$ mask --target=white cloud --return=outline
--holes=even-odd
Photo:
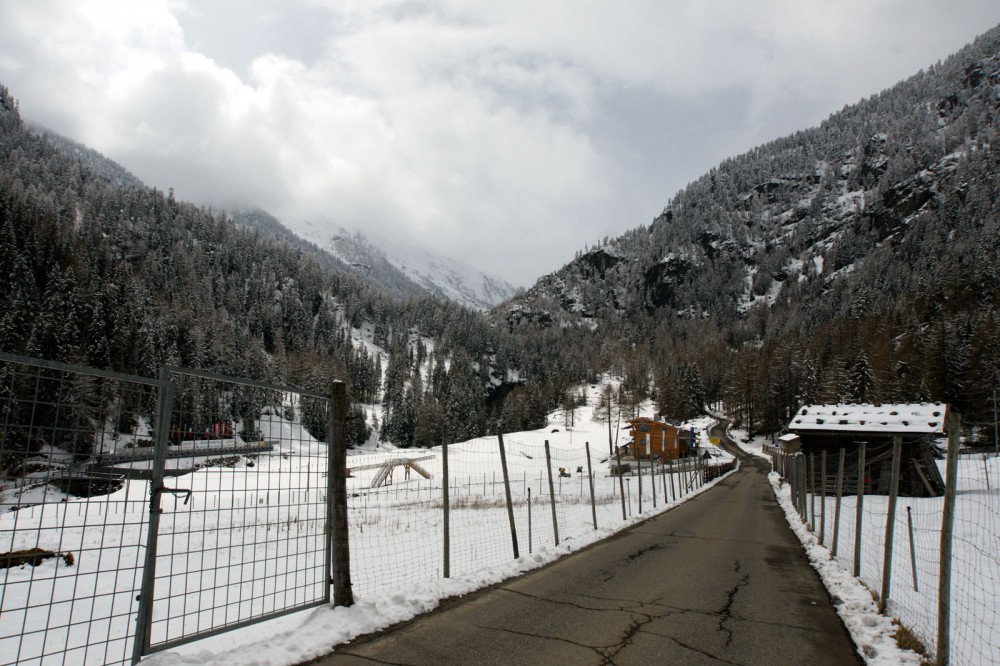
[[[224,0],[212,3],[0,0],[0,80],[20,99],[24,115],[117,158],[153,186],[175,188],[178,196],[212,204],[254,202],[281,216],[292,228],[325,221],[435,246],[523,284],[557,267],[585,244],[649,221],[677,189],[726,156],[816,122],[842,106],[885,87],[953,51],[1000,19],[1000,8],[991,0],[961,0],[946,6],[928,1],[884,0],[729,2],[553,0],[547,3],[375,0],[271,3],[267,0]]]

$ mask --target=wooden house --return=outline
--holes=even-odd
[[[944,436],[949,413],[948,405],[938,403],[918,403],[914,404],[859,404],[809,405],[802,407],[789,424],[788,430],[798,437],[801,454],[813,454],[818,469],[818,459],[824,450],[827,454],[827,468],[831,478],[835,475],[840,449],[846,450],[845,464],[844,493],[851,493],[857,490],[859,450],[863,442],[865,446],[864,492],[868,494],[888,494],[891,480],[893,438],[899,437],[902,443],[899,494],[903,496],[926,497],[943,495],[945,485],[935,461],[933,442]]]
[[[651,459],[669,461],[688,455],[692,452],[690,431],[671,424],[646,417],[639,417],[629,420],[631,440],[627,446],[627,455],[632,458],[639,459]]]

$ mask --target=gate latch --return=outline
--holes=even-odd
[[[161,491],[169,493],[176,497],[184,495],[183,505],[187,505],[188,504],[192,494],[192,491],[189,489],[177,489],[173,488],[163,487]]]

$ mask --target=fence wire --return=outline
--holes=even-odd
[[[137,463],[107,468],[101,458],[110,451],[149,446],[151,422],[139,415],[156,403],[156,386],[149,380],[51,365],[32,365],[5,355],[0,358],[0,558],[3,580],[0,590],[0,663],[125,664],[131,659],[137,600],[145,552],[148,517],[148,486]]]
[[[327,488],[328,447],[313,438],[326,436],[330,401],[323,395],[175,369],[164,378],[153,380],[0,353],[0,612],[0,664],[126,664],[149,652],[328,601],[330,572]],[[173,395],[170,409],[159,423],[162,397]]]
[[[610,530],[629,518],[675,503],[703,484],[703,477],[716,477],[721,470],[706,471],[691,461],[664,466],[643,461],[640,485],[639,464],[633,459],[624,477],[609,475],[609,455],[592,452],[589,469],[585,447],[562,448],[542,445],[507,436],[504,440],[514,526],[512,531],[508,513],[498,437],[486,437],[448,446],[449,470],[449,576],[469,576],[515,559],[514,542],[521,557],[593,534],[596,529]],[[401,588],[438,580],[444,575],[443,461],[441,448],[429,450],[408,450],[352,456],[347,464],[351,469],[348,488],[352,582],[356,593],[365,596],[396,593]],[[594,485],[592,505],[590,482]]]
[[[156,380],[0,354],[0,593],[0,664],[127,664],[153,652],[330,601],[333,504],[328,499],[330,448],[323,441],[334,429],[328,395],[176,368],[164,368]],[[592,539],[596,529],[608,534],[628,519],[681,500],[717,473],[689,460],[665,466],[614,459],[579,447],[562,448],[513,439],[506,442],[507,489],[496,437],[449,445],[448,479],[444,478],[443,448],[353,455],[348,463],[348,534],[354,592],[370,598],[438,580],[445,574],[474,577],[495,566],[573,540]],[[509,487],[513,525],[506,500]],[[446,515],[449,541],[445,558]]]
[[[952,663],[996,663],[1000,651],[1000,458],[990,454],[962,454],[958,459],[951,585],[950,654]],[[933,655],[937,649],[943,497],[899,497],[893,523],[893,544],[887,613],[901,621]],[[807,520],[817,536],[846,570],[853,571],[857,535],[856,524],[858,502],[853,488],[842,496],[839,522],[836,518],[835,480],[838,468],[835,456],[828,459],[825,484],[818,459],[814,461],[816,476],[815,516],[811,509],[814,494],[807,492],[807,503],[810,507]],[[882,591],[889,497],[865,494],[862,503],[860,570],[858,578],[877,595]],[[946,478],[947,462],[937,461],[942,478]],[[776,469],[788,465],[776,457]]]
[[[959,457],[957,496],[953,543],[951,627],[951,651],[953,663],[996,663],[1000,654],[1000,458],[992,455],[972,454]]]
[[[169,450],[189,454],[176,462],[199,473],[169,479],[161,501],[149,649],[153,651],[285,613],[329,601],[329,568],[327,524],[327,448],[298,423],[315,424],[313,435],[325,438],[329,411],[328,400],[278,388],[249,384],[231,379],[173,370],[170,376],[174,391]]]

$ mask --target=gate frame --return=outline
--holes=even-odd
[[[304,389],[261,382],[205,371],[201,371],[173,366],[162,366],[159,371],[158,383],[160,388],[157,415],[154,464],[150,484],[149,518],[144,569],[140,590],[132,661],[135,665],[144,656],[292,613],[328,604],[330,600],[332,546],[330,537],[324,538],[324,578],[326,582],[323,597],[319,600],[186,636],[151,646],[151,633],[155,600],[156,561],[158,556],[159,518],[162,513],[161,502],[163,493],[174,491],[164,486],[164,475],[175,389],[171,375],[185,375],[213,381],[225,382],[285,393],[291,393],[327,401],[329,421],[334,421],[330,395]],[[334,471],[335,444],[327,441],[327,473],[330,477]],[[328,509],[334,498],[328,494],[326,500]],[[329,535],[329,523],[325,529]]]

